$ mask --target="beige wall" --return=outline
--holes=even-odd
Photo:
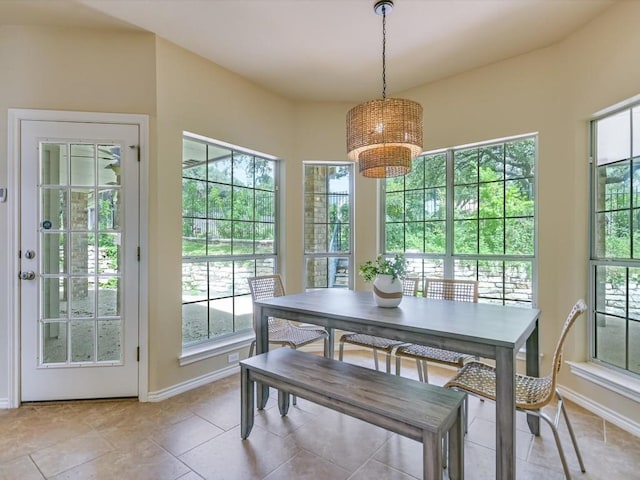
[[[285,160],[287,172],[300,170],[294,165],[290,167],[293,147],[293,105],[286,101],[217,66],[166,41],[157,39],[157,64],[158,154],[151,166],[149,236],[151,240],[150,253],[149,289],[150,343],[150,392],[158,391],[229,366],[225,355],[180,367],[177,361],[181,351],[181,167],[183,130],[188,131],[276,156]],[[289,212],[291,208],[299,209],[299,200],[284,201],[284,219],[297,218]],[[295,177],[289,174],[283,191],[297,191],[293,184],[300,181],[299,175]]]
[[[226,358],[214,358],[183,367],[177,365],[180,352],[180,179],[181,131],[186,130],[278,156],[285,162],[283,213],[283,268],[289,292],[300,291],[302,276],[302,160],[345,160],[345,115],[351,104],[292,103],[260,88],[235,75],[165,41],[149,35],[20,28],[0,28],[0,66],[4,74],[0,96],[0,145],[6,145],[6,109],[10,107],[145,113],[151,115],[152,127],[149,191],[150,285],[150,391],[156,392],[227,366]],[[574,300],[587,295],[588,221],[588,118],[598,110],[640,93],[640,33],[632,20],[640,17],[640,2],[620,2],[576,34],[556,45],[403,93],[423,105],[425,113],[425,150],[539,131],[538,197],[539,255],[539,305],[543,312],[541,319],[543,366],[546,370],[560,326]],[[356,265],[378,252],[377,181],[356,177]],[[565,368],[561,382],[573,390],[640,423],[638,405],[574,377]],[[587,330],[583,319],[567,344],[567,358],[585,360]],[[6,397],[6,360],[0,357],[0,398]],[[6,276],[0,276],[0,306],[6,303]],[[6,185],[6,158],[0,158],[0,185]],[[0,204],[0,227],[7,225],[7,204]],[[0,309],[0,332],[6,332],[6,312]],[[123,76],[104,76],[104,63]],[[6,271],[6,257],[0,255],[0,272]],[[0,351],[4,351],[6,334],[0,337]],[[367,288],[357,278],[357,289]],[[6,238],[0,237],[1,252]]]
[[[148,34],[103,32],[68,29],[12,27],[4,27],[0,28],[0,130],[0,186],[7,186],[7,108],[16,108],[129,113],[142,113],[150,115],[152,133],[155,114],[155,80],[154,37]],[[0,205],[0,353],[0,400],[8,397],[6,352],[8,348],[7,288],[7,235],[14,234],[7,231],[9,210],[13,208],[17,199],[9,192],[8,202]]]

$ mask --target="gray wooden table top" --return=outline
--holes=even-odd
[[[360,292],[338,289],[319,289],[255,302],[268,311],[271,308],[314,316],[372,325],[409,332],[515,349],[520,348],[533,330],[540,312],[536,309],[486,304],[427,299],[420,297],[404,297],[398,308],[380,308],[375,305],[371,292]]]

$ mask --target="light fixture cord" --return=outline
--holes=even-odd
[[[382,59],[382,75],[383,85],[382,98],[386,100],[386,6],[382,5],[382,14],[383,18],[382,22],[383,30],[383,38]]]

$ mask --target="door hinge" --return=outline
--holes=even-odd
[[[139,263],[140,259],[141,251],[140,252],[140,247],[137,247],[137,260]]]
[[[137,151],[137,161],[140,162],[141,160],[141,154],[139,145],[130,145],[129,148],[132,149],[136,149]]]
[[[140,348],[138,345],[137,349],[137,353],[136,354],[137,358],[137,362],[141,361],[140,360]]]

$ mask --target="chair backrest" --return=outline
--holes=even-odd
[[[426,278],[424,283],[423,296],[427,298],[460,301],[478,303],[478,282],[474,280],[446,279],[431,278]]]
[[[408,277],[403,279],[403,295],[408,296],[417,296],[419,281],[421,280],[417,277]]]
[[[282,280],[279,274],[274,274],[247,278],[253,302],[261,300],[267,300],[275,297],[284,296],[285,293]],[[269,317],[269,327],[271,330],[287,323],[287,321],[282,319],[276,319]],[[255,329],[256,320],[254,312],[253,324]]]
[[[587,307],[583,299],[579,299],[572,308],[563,326],[563,329],[557,342],[552,361],[551,382],[552,382],[551,389],[547,400],[551,400],[555,392],[557,381],[557,376],[562,364],[563,347],[569,331],[576,321],[579,316],[586,311]]]

